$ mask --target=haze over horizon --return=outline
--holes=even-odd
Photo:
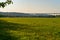
[[[13,0],[13,4],[9,5],[4,8],[0,8],[0,11],[3,12],[17,12],[30,13],[60,13],[60,0]],[[1,0],[0,2],[3,1],[4,1],[6,0]]]

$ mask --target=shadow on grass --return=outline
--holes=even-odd
[[[40,29],[37,29],[38,28],[34,29],[34,28],[31,28],[32,26],[31,25],[27,25],[27,24],[18,24],[18,23],[11,23],[11,22],[7,22],[8,21],[0,20],[0,40],[17,40],[21,38],[26,38],[26,40],[60,40],[60,30],[57,29],[55,30],[53,29],[54,31],[51,32],[47,31],[48,29],[46,29],[44,28],[44,29],[41,29],[41,28]],[[23,31],[24,30],[24,31],[22,35],[19,35],[19,38],[16,37],[16,36],[13,35],[13,36],[10,34],[10,32],[6,32],[10,30],[13,30],[13,31],[21,31],[21,30]],[[41,32],[40,30],[42,30]],[[21,40],[23,40],[23,39],[21,39]],[[50,29],[50,30],[52,30]],[[57,30],[59,30],[57,31]],[[46,31],[45,30],[46,30]],[[59,32],[58,31],[59,31]],[[19,34],[19,33],[18,34]],[[25,39],[24,40],[25,40]]]
[[[11,33],[7,32],[9,30],[17,30],[24,29],[23,26],[27,26],[29,25],[20,24],[7,22],[2,20],[0,20],[0,40],[17,40],[17,38],[9,34]]]

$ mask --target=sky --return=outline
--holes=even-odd
[[[4,8],[0,8],[0,11],[3,12],[17,12],[30,13],[60,13],[60,0],[12,0],[13,2],[14,3],[9,5]],[[1,0],[0,2],[3,2],[7,0],[5,0]]]

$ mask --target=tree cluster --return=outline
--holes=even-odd
[[[0,7],[4,8],[6,6],[14,2],[11,1],[13,0],[7,0],[4,2],[0,2]]]

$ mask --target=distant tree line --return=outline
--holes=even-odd
[[[52,17],[50,18],[56,17],[60,17],[60,16],[12,16],[4,15],[0,15],[0,17],[44,17],[42,18],[46,17],[49,18]]]
[[[45,18],[43,17],[52,18],[60,17],[60,15],[55,15],[43,16],[18,16],[14,15],[16,16],[6,15],[0,15],[0,17],[41,17]]]

